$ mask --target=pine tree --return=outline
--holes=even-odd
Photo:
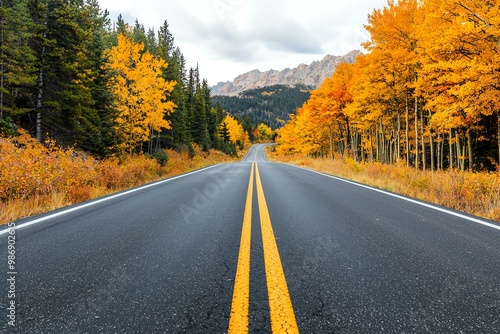
[[[206,124],[208,134],[206,140],[208,145],[212,148],[217,148],[217,139],[218,141],[217,132],[217,128],[219,123],[216,117],[215,109],[211,107],[212,103],[211,91],[207,80],[203,78],[201,89],[201,93],[203,96],[205,108],[206,120]]]
[[[30,102],[33,96],[33,90],[36,84],[36,72],[35,63],[36,59],[32,50],[29,45],[30,38],[32,38],[34,25],[30,17],[26,0],[17,1],[7,0],[0,0],[0,121],[6,126],[13,128],[9,123],[18,118],[18,115],[26,114],[31,108]],[[2,125],[0,125],[0,132],[2,132]]]
[[[37,116],[36,125],[37,139],[42,140],[42,132],[48,134],[62,144],[73,145],[78,143],[82,133],[88,125],[87,118],[92,118],[92,108],[93,102],[89,87],[92,80],[89,75],[89,63],[87,46],[88,42],[88,31],[82,26],[85,19],[82,8],[84,7],[83,2],[68,2],[60,0],[50,0],[45,3],[31,0],[30,5],[30,12],[35,24],[35,37],[33,41],[34,49],[38,59],[38,93],[35,101]],[[44,120],[43,125],[41,121],[42,112]]]
[[[115,153],[118,142],[115,130],[116,124],[117,111],[114,106],[114,98],[109,89],[113,74],[107,65],[108,61],[105,51],[106,28],[109,24],[108,14],[107,11],[101,11],[97,0],[89,0],[84,15],[87,20],[87,29],[90,33],[90,37],[87,48],[89,55],[89,59],[92,79],[90,86],[93,102],[93,117],[88,119],[91,123],[78,146],[82,149],[101,157],[105,157]]]
[[[147,40],[146,31],[144,25],[142,24],[136,19],[134,25],[132,32],[132,38],[136,43],[145,45],[145,51],[150,51],[148,50],[147,49]]]
[[[183,147],[187,146],[191,146],[192,141],[188,125],[189,123],[187,106],[186,105],[186,92],[185,94],[186,84],[184,75],[185,69],[185,61],[183,56],[179,49],[176,49],[173,53],[171,63],[172,79],[177,82],[170,96],[171,100],[175,105],[175,112],[171,115],[169,119],[172,125],[171,135],[171,139],[174,145]]]
[[[192,108],[191,130],[191,134],[194,142],[201,146],[206,152],[209,148],[209,137],[207,125],[206,112],[206,108],[204,96],[200,88],[196,93],[194,99],[194,104]]]
[[[224,121],[222,121],[219,132],[220,138],[224,141],[222,142],[226,143],[230,142],[230,136],[227,123]]]

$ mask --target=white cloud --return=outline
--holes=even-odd
[[[367,21],[367,16],[376,8],[383,8],[388,0],[311,0],[294,2],[282,0],[267,1],[263,0],[210,0],[206,1],[194,0],[145,0],[141,1],[125,0],[100,0],[101,7],[109,10],[114,21],[120,12],[128,23],[134,23],[136,18],[148,28],[153,27],[157,30],[166,19],[175,38],[175,44],[180,47],[187,59],[189,67],[199,65],[202,76],[207,78],[212,85],[220,81],[232,80],[235,76],[256,68],[261,70],[280,69],[319,60],[327,54],[341,55],[355,49],[361,49],[360,44],[369,37],[363,26]]]

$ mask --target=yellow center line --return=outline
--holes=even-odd
[[[256,163],[256,176],[258,203],[260,216],[266,276],[271,320],[271,328],[273,333],[300,333],[297,324],[282,265],[272,226],[270,217],[260,177],[258,165]]]
[[[237,267],[232,303],[228,334],[243,334],[248,333],[249,295],[250,291],[250,259],[251,237],[251,228],[252,210],[253,192],[254,162],[252,165],[249,181],[245,208]]]
[[[235,281],[228,332],[230,334],[248,334],[249,324],[250,267],[251,231],[254,173],[256,179],[257,193],[262,235],[266,279],[270,311],[272,333],[299,333],[299,332],[280,257],[274,234],[257,163],[253,162],[250,174],[242,230]]]

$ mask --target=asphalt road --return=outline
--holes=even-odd
[[[228,333],[230,317],[245,309],[244,302],[233,302],[234,294],[248,301],[247,325],[250,333],[271,333],[272,328],[291,328],[288,332],[315,333],[500,333],[500,225],[463,214],[374,190],[321,174],[287,165],[271,163],[266,160],[263,146],[254,146],[244,160],[238,163],[223,164],[141,188],[15,223],[17,230],[0,230],[0,245],[2,276],[0,333]],[[235,288],[235,276],[240,261],[242,278],[249,277],[249,287]],[[241,238],[245,212],[249,215],[248,239]],[[279,310],[271,315],[275,302],[290,306],[292,314]],[[247,269],[243,262],[247,241],[249,265]],[[280,286],[282,291],[272,296],[273,285]],[[265,223],[263,213],[267,208],[270,225]],[[12,263],[8,263],[9,243]],[[265,197],[258,191],[260,182]],[[280,255],[271,252],[275,245]],[[249,196],[249,184],[254,196]]]

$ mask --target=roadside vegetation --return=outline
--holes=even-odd
[[[100,160],[88,154],[69,149],[62,149],[49,140],[41,144],[28,134],[24,133],[11,139],[0,138],[0,218],[0,224],[46,212],[69,205],[110,194],[118,191],[214,164],[227,161],[233,161],[238,158],[216,150],[204,151],[198,146],[194,146],[194,156],[190,156],[193,152],[168,149],[160,151],[151,156],[140,154],[131,156],[113,157]]]
[[[340,63],[332,75],[317,89],[312,91],[310,97],[282,128],[277,130],[275,159],[292,163],[494,220],[500,221],[500,101],[499,97],[500,67],[500,53],[499,6],[484,1],[412,0],[388,1],[384,8],[374,10],[368,17],[368,24],[364,26],[371,37],[363,45],[367,53],[359,56],[353,64]]]
[[[386,164],[378,162],[368,163],[357,162],[348,156],[335,159],[309,158],[299,154],[291,155],[278,155],[272,148],[268,148],[268,156],[272,161],[284,162],[340,177],[389,191],[436,204],[485,218],[500,222],[500,171],[492,172],[476,172],[462,171],[458,169],[451,169],[444,171],[417,170],[411,167],[407,167],[403,161],[396,164]]]

